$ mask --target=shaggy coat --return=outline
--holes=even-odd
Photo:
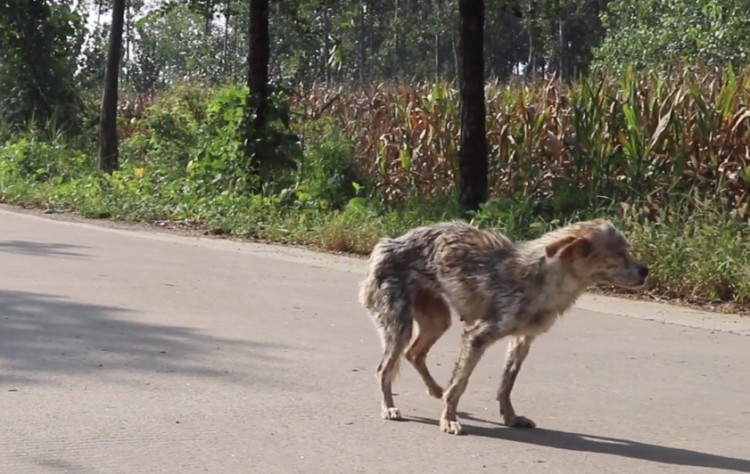
[[[480,230],[466,223],[448,222],[412,229],[400,237],[380,239],[371,253],[367,275],[360,285],[359,300],[371,315],[380,336],[384,352],[376,373],[382,393],[382,416],[386,419],[400,419],[401,415],[393,401],[392,386],[403,352],[420,375],[432,396],[444,399],[444,408],[440,421],[441,430],[460,435],[461,427],[457,419],[457,405],[472,372],[485,350],[496,341],[506,336],[511,336],[497,397],[500,411],[506,425],[516,427],[535,427],[531,420],[516,414],[510,400],[510,394],[521,366],[535,337],[547,331],[591,284],[604,283],[627,287],[639,287],[645,283],[648,269],[632,257],[627,240],[610,222],[600,219],[576,223],[548,233],[536,240],[518,243],[501,234]],[[447,389],[443,389],[432,377],[426,365],[426,356],[431,347],[450,328],[452,312],[464,323],[460,354]],[[408,349],[412,336],[414,321],[418,327],[417,337]]]

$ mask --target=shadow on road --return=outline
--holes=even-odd
[[[459,419],[476,421],[493,426],[468,425],[462,422],[465,433],[470,436],[478,436],[559,449],[617,456],[679,466],[700,467],[747,473],[750,472],[750,460],[711,454],[687,449],[675,448],[623,439],[538,428],[531,430],[513,429],[488,421],[479,419],[461,412]],[[421,417],[409,416],[405,420],[438,426],[438,421]]]
[[[127,309],[81,303],[53,295],[28,292],[0,290],[0,364],[3,368],[0,381],[9,382],[41,382],[55,374],[83,373],[89,376],[116,378],[126,380],[141,372],[219,377],[240,383],[273,383],[272,374],[278,372],[278,366],[284,363],[285,353],[299,350],[272,343],[216,337],[191,328],[154,324],[136,320],[136,314]]]
[[[87,248],[85,247],[67,244],[34,242],[26,241],[11,240],[9,241],[0,241],[0,251],[24,255],[35,256],[58,256],[81,257],[87,257],[89,256],[76,250]]]

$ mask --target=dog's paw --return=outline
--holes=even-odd
[[[398,408],[392,407],[388,408],[386,407],[382,409],[382,418],[386,420],[402,420],[402,416],[400,411]]]
[[[461,435],[463,431],[461,426],[459,422],[455,421],[450,421],[446,419],[441,419],[440,424],[441,430],[446,433],[456,435]]]
[[[514,428],[526,428],[528,429],[535,428],[536,424],[530,419],[523,416],[516,416],[505,420],[506,426]]]

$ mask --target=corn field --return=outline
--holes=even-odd
[[[728,70],[680,71],[665,75],[638,75],[631,70],[621,77],[584,80],[568,86],[554,80],[525,83],[490,83],[486,86],[488,139],[490,143],[490,196],[525,196],[541,202],[551,202],[560,210],[618,202],[636,203],[654,210],[676,200],[707,203],[742,217],[748,215],[748,187],[750,180],[750,70],[739,73]],[[297,92],[296,105],[308,111],[333,117],[355,142],[357,159],[373,187],[394,203],[416,193],[427,198],[454,188],[460,120],[459,96],[454,84],[379,85],[356,90],[333,90],[319,87]]]

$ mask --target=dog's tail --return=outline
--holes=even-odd
[[[411,311],[411,299],[408,287],[408,275],[405,271],[398,244],[393,239],[383,238],[375,245],[371,254],[366,277],[360,284],[359,295],[359,301],[369,312],[373,319],[387,353],[392,352],[400,355],[412,336],[413,323]]]
[[[387,267],[391,266],[390,261],[392,257],[392,253],[388,250],[392,239],[386,238],[381,238],[374,246],[369,258],[367,272],[365,279],[360,282],[359,293],[359,302],[366,308],[371,311],[376,312],[379,308],[380,304],[378,296],[384,281],[387,277],[386,272]]]

